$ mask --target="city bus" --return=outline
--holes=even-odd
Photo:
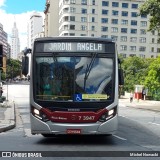
[[[35,39],[33,49],[27,49],[25,52],[22,63],[22,71],[26,76],[28,72],[28,59],[27,54],[31,52],[30,79],[30,111],[31,133],[33,134],[41,134],[45,137],[60,135],[68,135],[72,134],[85,135],[111,135],[116,133],[118,122],[117,118],[118,114],[118,91],[119,85],[122,85],[123,81],[122,71],[117,56],[116,43],[110,39],[90,37],[44,37]]]

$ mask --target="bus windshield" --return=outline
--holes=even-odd
[[[84,57],[80,54],[74,54],[60,55],[59,53],[53,54],[49,56],[43,56],[45,55],[35,57],[36,62],[34,71],[35,77],[34,81],[35,87],[35,99],[38,101],[45,101],[68,102],[82,102],[86,101],[91,102],[101,102],[113,99],[113,92],[114,88],[113,79],[113,58],[106,57],[102,54],[95,53],[91,54],[86,53]]]

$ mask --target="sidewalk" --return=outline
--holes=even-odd
[[[122,105],[126,107],[138,108],[139,109],[149,110],[153,111],[160,112],[160,101],[145,100],[141,100],[140,98],[140,100],[134,99],[132,103],[131,104],[129,98],[120,98],[119,101],[119,105],[122,106]]]
[[[14,102],[6,101],[2,102],[4,103],[0,103],[0,133],[14,128],[16,124],[15,121],[16,120],[15,117],[15,106]]]

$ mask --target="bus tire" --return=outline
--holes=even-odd
[[[54,135],[52,134],[41,134],[42,136],[47,137],[54,137]]]

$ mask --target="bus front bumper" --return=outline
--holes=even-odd
[[[101,123],[102,122],[90,123],[83,123],[79,124],[75,123],[55,123],[50,121],[46,122],[44,122],[35,117],[31,114],[31,133],[34,134],[46,134],[61,135],[68,134],[72,132],[68,132],[68,131],[72,131],[73,135],[74,133],[76,134],[74,131],[79,131],[81,132],[77,132],[77,134],[84,134],[84,135],[91,134],[103,134],[101,135],[115,134],[116,131],[118,126],[117,115],[116,115],[112,118],[105,122]]]

